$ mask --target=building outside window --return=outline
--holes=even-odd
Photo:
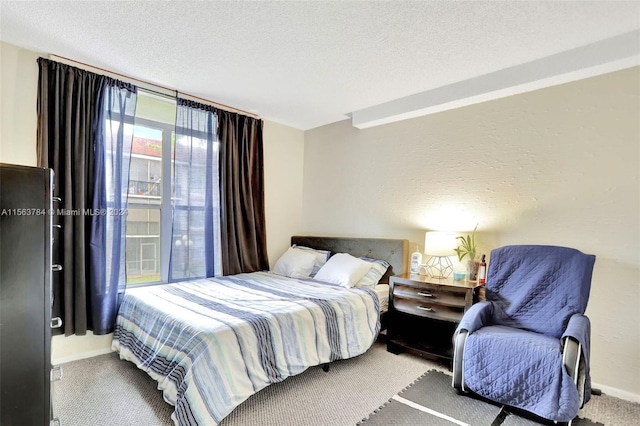
[[[140,90],[138,95],[129,174],[128,193],[128,206],[126,226],[126,266],[127,284],[162,282],[167,281],[171,239],[171,197],[165,195],[172,193],[171,183],[172,169],[172,148],[175,138],[175,117],[176,109],[175,100],[165,98]]]

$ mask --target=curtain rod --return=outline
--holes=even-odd
[[[81,65],[93,69],[98,70],[146,85],[161,89],[175,94],[169,95],[166,93],[147,88],[143,88],[143,89],[162,96],[178,98],[178,94],[202,101],[203,101],[212,105],[231,112],[240,112],[258,119],[260,118],[257,114],[237,108],[226,105],[193,95],[152,83],[143,80],[109,70],[78,61],[58,55],[50,54],[50,58],[57,58],[71,63]]]

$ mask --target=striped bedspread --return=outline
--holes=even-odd
[[[133,362],[157,381],[166,401],[176,407],[171,419],[178,425],[215,425],[247,398],[270,384],[300,373],[309,367],[362,354],[374,343],[380,327],[379,300],[373,290],[362,288],[348,289],[307,280],[292,279],[265,272],[245,274],[127,290],[119,311],[112,348],[118,351],[121,358]]]

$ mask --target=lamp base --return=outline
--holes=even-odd
[[[427,272],[431,277],[439,279],[444,279],[449,277],[453,272],[453,265],[450,259],[446,256],[432,256],[425,265]]]

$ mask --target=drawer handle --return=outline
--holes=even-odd
[[[51,328],[58,328],[62,326],[62,321],[60,317],[56,317],[51,319]]]
[[[52,264],[52,271],[57,272],[62,271],[63,269],[62,265],[58,264],[54,264],[53,266]]]
[[[419,306],[421,305],[417,306],[417,309],[429,312],[435,312],[433,311],[435,310],[430,307]]]
[[[434,296],[433,294],[429,293],[419,292],[418,295],[426,297],[433,298]]]
[[[63,371],[61,366],[55,366],[51,368],[50,381],[53,382],[61,380],[63,377]]]

